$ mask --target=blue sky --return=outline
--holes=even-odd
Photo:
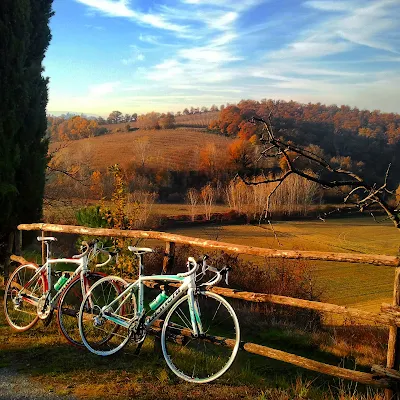
[[[156,111],[177,111],[192,106],[197,107],[234,103],[244,99],[259,99],[266,98],[347,105],[400,113],[400,0],[201,0],[54,0],[55,16],[51,19],[52,39],[45,60],[45,74],[50,77],[48,111],[71,111],[107,115],[115,109],[125,113]]]

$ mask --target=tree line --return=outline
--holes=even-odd
[[[400,115],[395,113],[383,113],[377,110],[371,111],[358,109],[343,105],[303,104],[294,101],[266,100],[257,101],[249,100],[243,100],[236,105],[229,105],[219,112],[219,118],[210,123],[209,129],[214,132],[232,137],[237,139],[237,147],[245,149],[250,143],[257,147],[257,139],[262,132],[262,125],[251,123],[250,119],[255,115],[266,119],[272,111],[271,121],[274,127],[275,134],[288,142],[301,146],[323,158],[329,160],[331,164],[348,169],[367,177],[372,181],[381,182],[390,163],[391,165],[389,184],[398,185],[400,178],[400,161],[397,156],[400,152]],[[247,155],[244,150],[238,159],[244,168],[255,167]],[[283,166],[276,164],[272,158],[269,164],[270,172],[281,170]]]

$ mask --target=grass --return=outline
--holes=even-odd
[[[165,216],[187,215],[191,215],[191,206],[187,204],[162,204],[154,203],[152,210],[154,214]],[[230,211],[232,209],[226,205],[213,205],[211,213],[221,213]],[[204,205],[200,204],[194,206],[195,214],[204,214]]]
[[[273,222],[274,233],[269,225],[260,225],[199,226],[187,228],[172,229],[170,232],[191,236],[217,240],[245,245],[282,249],[305,250],[396,255],[398,251],[399,241],[397,230],[389,223],[376,224],[370,217],[359,217],[355,218],[330,219],[325,222],[317,221],[285,221]],[[391,302],[394,274],[394,268],[361,264],[326,262],[309,262],[314,275],[324,294],[324,300],[343,305],[355,307],[370,311],[379,311],[381,302]],[[260,263],[265,262],[261,259],[249,256],[243,257]]]
[[[103,169],[118,163],[124,168],[133,162],[140,164],[140,154],[135,154],[134,141],[148,136],[151,141],[151,146],[147,152],[147,166],[171,170],[198,170],[200,150],[208,143],[215,143],[218,153],[226,152],[228,145],[233,140],[222,136],[210,134],[198,130],[184,129],[174,130],[141,130],[130,132],[124,132],[105,135],[98,137],[77,140],[69,142],[66,148],[60,149],[56,156],[66,160],[71,164],[88,164],[91,169]],[[60,147],[60,143],[51,143],[50,152]]]
[[[381,399],[380,394],[358,386],[355,397],[348,396],[352,384],[300,369],[284,363],[241,352],[231,369],[221,378],[211,384],[197,385],[186,383],[177,378],[168,368],[164,360],[154,346],[154,337],[147,338],[139,356],[133,355],[133,348],[129,346],[117,355],[105,358],[94,355],[84,350],[71,347],[65,343],[58,333],[55,321],[46,329],[40,321],[31,331],[23,333],[13,333],[0,313],[0,367],[12,368],[26,376],[36,384],[59,395],[72,395],[79,399],[123,399],[133,397],[139,399],[202,399],[206,398],[221,399],[297,399],[326,400],[334,398],[349,399]],[[242,325],[242,338],[247,341],[251,340],[336,365],[342,365],[350,368],[354,368],[354,358],[338,356],[328,353],[312,341],[312,336],[300,331],[270,327],[256,331],[250,326]]]

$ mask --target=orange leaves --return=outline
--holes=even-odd
[[[231,143],[228,150],[229,154],[230,161],[234,163],[234,164],[238,164],[244,166],[248,164],[249,159],[248,155],[249,149],[249,143],[244,140],[239,139]]]
[[[90,190],[94,199],[101,199],[103,193],[101,172],[99,171],[94,171],[91,176],[90,180],[91,180]]]
[[[80,116],[75,116],[60,123],[51,128],[51,133],[54,135],[60,140],[66,141],[67,140],[74,140],[96,136],[100,130],[98,122],[94,120],[90,120]]]
[[[238,137],[243,140],[248,140],[256,134],[257,130],[257,126],[254,124],[247,121],[242,121],[239,125],[239,130]]]

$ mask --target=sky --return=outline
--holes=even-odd
[[[48,112],[67,111],[107,116],[113,110],[130,113],[181,111],[185,108],[237,103],[242,99],[271,99],[294,100],[303,103],[345,104],[362,109],[378,109],[385,112],[400,112],[400,0],[130,0],[54,0],[53,6],[55,14],[50,23],[53,37],[44,61],[45,75],[50,77]]]

